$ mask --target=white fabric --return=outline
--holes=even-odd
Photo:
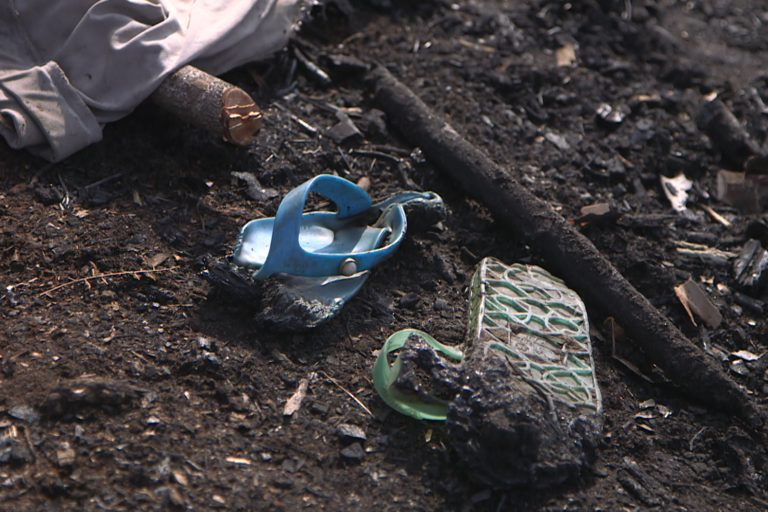
[[[26,148],[52,161],[58,161],[101,139],[101,125],[124,117],[152,93],[166,76],[190,62],[211,74],[219,74],[244,63],[265,58],[282,48],[287,42],[300,14],[302,0],[0,0],[0,133],[13,148]]]

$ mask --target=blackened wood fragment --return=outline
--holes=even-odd
[[[761,151],[728,107],[721,100],[714,100],[703,105],[699,113],[698,122],[702,130],[707,134],[714,144],[720,148],[724,159],[741,168],[746,160],[753,155],[759,155]]]

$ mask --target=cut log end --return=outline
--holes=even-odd
[[[226,141],[241,146],[251,145],[255,142],[262,126],[262,114],[255,102],[244,90],[192,66],[185,66],[166,78],[150,98],[157,105],[185,121],[205,129]]]

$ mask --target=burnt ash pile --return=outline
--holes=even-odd
[[[761,410],[768,395],[765,256],[768,223],[750,195],[747,205],[718,194],[718,171],[741,173],[742,184],[761,184],[760,160],[768,136],[766,8],[758,2],[706,0],[467,2],[331,3],[317,10],[292,47],[268,63],[226,76],[253,96],[265,112],[262,134],[254,148],[233,149],[145,104],[126,120],[106,126],[104,141],[54,166],[0,145],[0,315],[0,499],[11,510],[99,509],[426,510],[765,510],[768,503],[763,431],[679,391],[673,383],[685,375],[666,375],[603,310],[587,300],[597,379],[603,394],[603,429],[581,476],[547,490],[505,489],[470,477],[451,428],[394,414],[377,396],[370,378],[375,355],[391,332],[414,327],[454,346],[465,341],[470,280],[476,264],[485,256],[546,266],[547,255],[516,237],[412,146],[373,102],[362,80],[368,62],[379,62],[525,187],[571,221],[626,278]],[[400,190],[435,190],[447,203],[446,220],[413,233],[334,319],[305,334],[277,334],[254,326],[257,307],[214,290],[199,274],[198,258],[230,256],[240,226],[253,218],[274,216],[281,196],[314,175],[335,172],[356,182],[367,177],[375,200]],[[691,279],[722,317],[719,323],[703,319],[687,293],[694,324],[675,290]],[[660,178],[682,174],[692,182],[684,212],[674,211]],[[285,403],[304,386],[299,410],[284,416]],[[610,215],[594,214],[581,208],[607,203]],[[245,172],[257,177],[258,188],[237,177]]]

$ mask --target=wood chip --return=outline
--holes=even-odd
[[[726,227],[729,227],[733,224],[713,209],[707,205],[701,205],[704,210],[712,216],[712,218]]]
[[[555,52],[556,60],[558,67],[568,66],[572,66],[577,62],[574,45],[571,43],[566,43],[565,45],[559,48]]]
[[[598,203],[582,207],[580,210],[582,216],[590,215],[594,215],[598,216],[606,214],[610,212],[610,205],[607,203]]]
[[[284,416],[290,416],[300,409],[302,402],[305,398],[309,382],[309,378],[303,378],[300,382],[297,390],[290,398],[286,403],[284,410]]]
[[[642,430],[643,430],[649,433],[655,434],[655,430],[651,427],[647,425],[640,423],[636,423],[636,426]]]
[[[746,350],[738,350],[740,351],[733,352],[729,355],[738,358],[744,361],[749,362],[758,360],[762,356],[750,352]]]
[[[675,287],[674,290],[687,312],[693,324],[697,325],[693,315],[694,311],[710,328],[716,328],[722,321],[722,315],[716,307],[711,302],[706,294],[696,282],[690,279],[683,284]]]
[[[147,263],[150,267],[155,268],[160,265],[167,260],[171,254],[163,252],[155,255],[148,259]]]
[[[64,442],[59,449],[56,450],[57,459],[59,467],[69,466],[73,464],[75,459],[75,452],[67,442]]]
[[[458,43],[463,46],[474,50],[483,52],[488,53],[493,53],[497,49],[491,46],[482,44],[468,40],[464,38],[458,38]]]
[[[225,459],[226,461],[234,464],[243,465],[250,465],[253,463],[248,459],[237,457],[232,457],[230,456]]]
[[[371,182],[369,178],[364,176],[358,180],[357,185],[365,191],[367,192],[369,191],[371,186]]]
[[[188,479],[186,475],[180,470],[172,470],[172,474],[175,481],[179,484],[183,486],[187,486],[188,484]]]

